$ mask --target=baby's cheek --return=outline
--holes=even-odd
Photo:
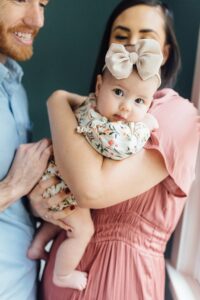
[[[146,114],[146,111],[142,109],[139,109],[139,108],[135,110],[134,117],[134,121],[137,122],[142,121],[144,118]]]

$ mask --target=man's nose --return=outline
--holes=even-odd
[[[28,6],[26,12],[25,11],[24,23],[29,26],[29,27],[38,29],[42,27],[43,27],[44,23],[44,12],[41,8],[38,3],[33,3]]]

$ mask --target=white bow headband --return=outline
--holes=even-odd
[[[112,43],[106,55],[105,60],[105,64],[104,68],[107,67],[111,74],[117,79],[121,79],[129,77],[133,69],[133,65],[137,65],[136,66],[138,73],[142,80],[148,79],[156,75],[159,81],[159,86],[161,82],[159,70],[163,60],[163,56],[160,48],[160,44],[156,41],[152,39],[140,39],[133,47],[133,51],[128,52],[123,45],[119,44]]]

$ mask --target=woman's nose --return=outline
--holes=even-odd
[[[131,51],[133,46],[137,43],[138,39],[139,38],[135,35],[131,35],[133,36],[129,37],[128,42],[127,40],[126,48],[129,48],[127,49]]]

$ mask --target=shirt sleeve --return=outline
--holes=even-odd
[[[192,183],[195,177],[195,167],[199,141],[199,136],[197,122],[197,111],[191,103],[183,98],[178,98],[166,103],[160,103],[150,112],[157,118],[159,125],[159,129],[152,132],[150,138],[145,146],[146,149],[154,149],[160,152],[164,160],[166,168],[169,174],[169,175],[163,182],[163,184],[168,191],[174,195],[179,197],[183,197],[187,196]]]

